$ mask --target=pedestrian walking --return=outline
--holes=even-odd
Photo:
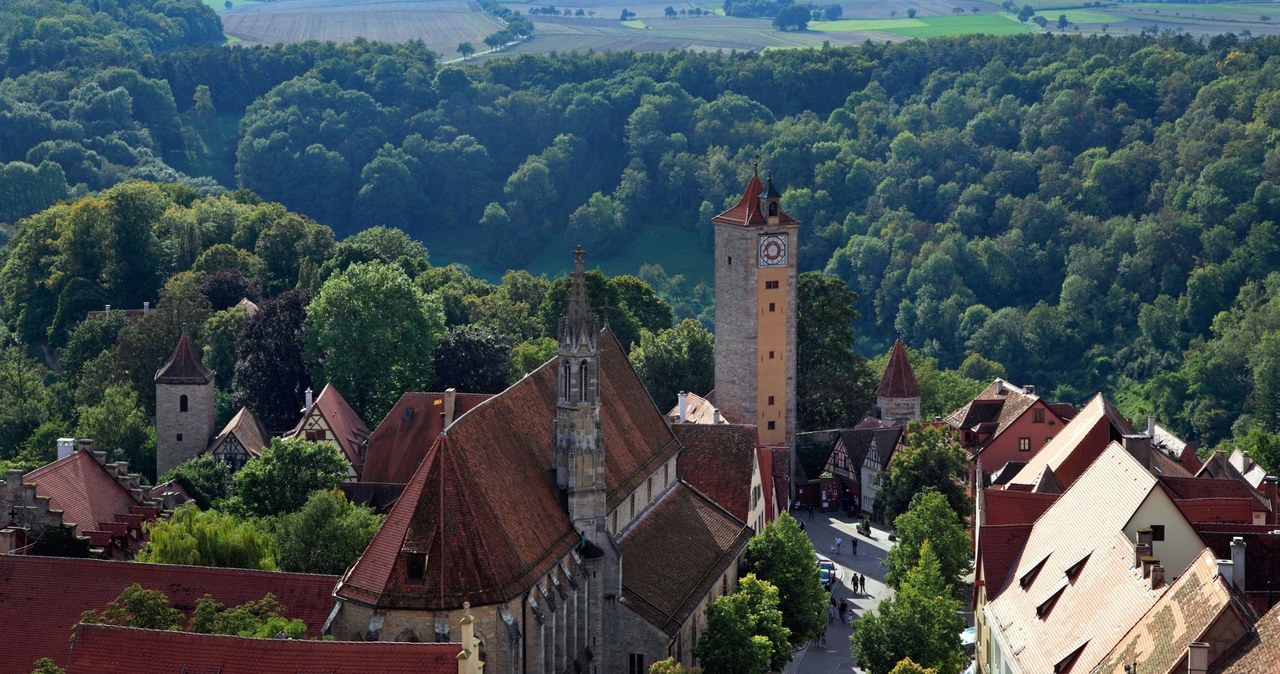
[[[856,556],[857,554],[857,538],[851,538],[851,544],[852,554]]]
[[[825,649],[827,645],[827,634],[825,630],[820,634],[819,645],[821,648]]]
[[[801,531],[805,531],[806,527],[803,521],[802,521],[800,522],[799,523],[799,527]]]
[[[843,540],[840,536],[836,536],[835,541],[834,539],[836,554],[839,555],[841,546]]]
[[[865,584],[865,575],[861,575],[859,578],[859,583],[862,594],[866,595]]]
[[[840,618],[843,625],[846,621],[846,616],[848,609],[848,604],[844,599],[840,600],[838,609],[840,614]]]
[[[835,615],[836,610],[834,605],[828,605],[828,624],[833,623]]]
[[[813,504],[809,504],[808,506],[808,510],[809,518],[812,519],[814,518],[814,512],[815,510]]]
[[[851,585],[854,592],[858,592],[860,575],[857,573],[853,573],[851,580]]]

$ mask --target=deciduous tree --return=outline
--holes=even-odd
[[[262,303],[258,313],[246,319],[239,335],[232,393],[232,406],[251,408],[269,431],[281,432],[297,424],[306,389],[312,385],[312,379],[303,360],[303,327],[310,293],[296,288]]]
[[[276,534],[280,553],[279,566],[282,571],[340,575],[357,560],[381,525],[383,518],[368,508],[352,503],[337,489],[315,491],[300,510],[285,516],[278,522]]]
[[[929,487],[944,496],[958,518],[964,521],[969,516],[970,504],[966,483],[968,464],[964,451],[959,445],[953,431],[946,428],[915,423],[908,426],[904,446],[893,457],[888,470],[881,474],[881,482],[877,505],[883,508],[884,516],[891,519],[907,511],[916,495]]]
[[[202,511],[194,504],[185,504],[178,507],[168,520],[158,520],[151,526],[149,542],[135,557],[139,561],[156,563],[270,570],[275,570],[277,554],[272,536],[257,522],[214,510]]]
[[[144,629],[167,630],[178,629],[183,619],[182,612],[171,607],[168,597],[161,591],[143,588],[140,584],[133,583],[101,611],[88,610],[83,613],[79,622],[112,625]]]
[[[631,350],[630,359],[638,375],[660,410],[668,410],[675,404],[678,392],[686,391],[704,394],[714,388],[714,337],[697,320],[689,318],[682,321],[674,327],[655,334],[647,330],[641,330],[640,343]]]
[[[160,482],[174,480],[191,496],[200,508],[208,509],[227,495],[227,484],[230,479],[230,469],[225,461],[211,453],[207,453],[180,464],[159,478]]]
[[[228,506],[231,511],[264,518],[296,511],[302,507],[314,491],[338,487],[349,475],[349,465],[336,445],[328,442],[317,443],[298,438],[283,439],[275,438],[260,456],[250,460],[233,478]]]
[[[778,589],[779,605],[790,643],[796,647],[819,635],[824,627],[824,611],[827,595],[820,583],[815,561],[816,555],[812,544],[794,519],[787,513],[782,513],[776,522],[767,524],[762,532],[752,538],[748,545],[746,560],[747,569],[760,579],[773,585]]]
[[[900,587],[909,574],[920,562],[923,549],[928,546],[937,560],[942,579],[952,587],[958,586],[960,580],[972,567],[972,545],[963,524],[942,494],[928,488],[914,497],[908,510],[894,520],[894,524],[898,534],[897,544],[891,549],[884,562],[888,570],[886,580],[891,586]]]
[[[894,596],[884,599],[875,611],[867,613],[856,625],[851,639],[853,656],[857,664],[873,674],[890,673],[906,659],[942,674],[958,674],[963,662],[959,636],[965,625],[959,614],[960,602],[952,598],[949,586],[930,547],[926,544],[921,552],[919,561],[906,575]]]
[[[760,580],[752,573],[740,580],[737,590],[732,594],[718,597],[706,608],[706,623],[693,652],[703,667],[711,672],[727,674],[755,674],[761,672],[781,670],[792,658],[792,648],[788,640],[789,630],[783,626],[783,616],[779,608],[779,590],[770,583]]]
[[[797,412],[800,429],[805,431],[850,427],[857,423],[874,404],[875,378],[866,360],[853,352],[854,336],[852,323],[860,317],[856,307],[858,296],[840,279],[815,272],[799,274],[797,292]]]

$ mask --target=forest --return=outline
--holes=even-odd
[[[596,260],[643,247],[654,265],[638,272],[680,318],[711,319],[708,276],[668,274],[658,266],[709,265],[710,216],[734,202],[756,164],[784,188],[783,208],[801,220],[800,268],[843,280],[858,295],[857,351],[882,355],[897,334],[940,368],[982,377],[997,373],[1073,404],[1104,390],[1132,417],[1153,413],[1169,428],[1208,447],[1231,441],[1280,455],[1280,148],[1280,40],[1272,38],[976,36],[843,48],[736,53],[601,53],[506,57],[446,66],[420,44],[314,43],[248,48],[222,46],[215,17],[193,0],[65,2],[7,4],[0,19],[0,221],[7,222],[0,311],[18,344],[51,367],[86,307],[160,299],[167,274],[235,264],[266,299],[295,286],[318,292],[328,255],[352,235],[378,225],[397,228],[430,248],[439,273],[498,288],[503,270],[525,268],[580,241]],[[142,233],[128,217],[111,224],[89,210],[118,208],[94,192],[114,187],[171,194]],[[120,237],[148,235],[156,248],[116,259],[91,248],[108,229]],[[258,216],[217,214],[228,209],[257,210]],[[132,178],[170,184],[144,190]]]

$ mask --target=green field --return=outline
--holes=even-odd
[[[921,19],[907,19],[843,19],[834,21],[814,22],[809,23],[809,30],[820,32],[886,31],[893,31],[904,28],[922,27],[928,25]]]
[[[1194,14],[1200,17],[1211,16],[1218,16],[1238,18],[1255,18],[1261,15],[1280,16],[1280,2],[1258,3],[1195,4],[1189,3],[1119,3],[1113,9],[1125,11],[1131,10],[1145,14],[1153,14],[1158,12],[1162,15],[1182,14],[1187,15]]]
[[[1047,10],[1041,13],[1052,22],[1056,21],[1058,14],[1065,14],[1069,22],[1076,24],[1106,24],[1124,21],[1127,17],[1091,10],[1064,10],[1059,12],[1055,12]]]
[[[836,33],[845,32],[885,32],[906,37],[923,38],[980,33],[995,35],[1007,35],[1033,32],[1035,28],[1019,22],[1011,14],[993,14],[923,17],[912,19],[863,20],[842,20],[830,22],[812,22],[809,27],[811,31]]]
[[[203,0],[204,4],[215,10],[217,12],[225,11],[227,8],[224,0]],[[246,5],[257,4],[259,0],[231,0],[233,8]]]

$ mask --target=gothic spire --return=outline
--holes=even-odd
[[[596,319],[591,310],[587,289],[584,265],[585,251],[580,245],[574,249],[575,265],[571,280],[568,305],[562,320],[560,339],[562,349],[575,350],[579,344],[591,344],[597,330]]]

